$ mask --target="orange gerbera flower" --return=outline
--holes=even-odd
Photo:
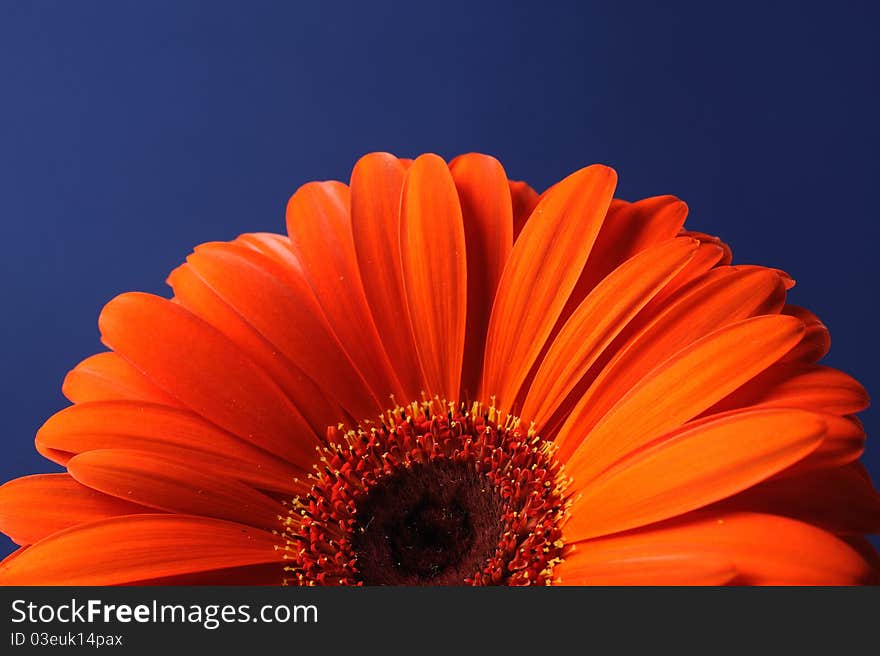
[[[828,331],[813,314],[784,300],[793,280],[779,270],[731,264],[730,250],[716,238],[682,229],[687,206],[670,195],[630,203],[613,199],[616,173],[598,164],[575,172],[539,196],[523,182],[511,182],[496,159],[471,153],[447,163],[433,154],[410,161],[377,152],[357,162],[350,183],[310,183],[296,191],[287,208],[288,236],[248,233],[229,243],[204,243],[169,277],[173,299],[132,292],[110,301],[99,318],[102,340],[110,350],[84,360],[66,378],[63,390],[74,404],[50,418],[35,437],[38,451],[68,471],[24,477],[0,487],[0,528],[23,547],[0,564],[3,584],[245,583],[250,584],[841,584],[878,582],[878,556],[863,536],[880,528],[880,500],[859,460],[866,436],[854,414],[868,406],[865,390],[848,375],[816,363],[829,348]]]

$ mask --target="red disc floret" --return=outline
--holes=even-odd
[[[563,479],[551,445],[529,430],[520,430],[521,420],[480,404],[454,405],[437,398],[391,409],[375,424],[363,424],[356,429],[330,428],[307,496],[293,499],[283,525],[286,583],[305,585],[415,584],[522,585],[549,583],[563,550],[561,524],[566,508]],[[439,554],[443,531],[450,532],[454,524],[456,541]],[[387,551],[388,566],[380,569],[370,560]],[[406,563],[418,561],[428,565],[417,569]],[[406,558],[397,557],[401,549],[407,549]]]

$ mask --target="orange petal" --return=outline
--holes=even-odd
[[[652,301],[643,312],[647,316],[652,316],[663,309],[668,304],[671,297],[695,284],[722,261],[725,252],[717,245],[712,243],[700,242],[700,246],[688,265],[682,269]],[[687,236],[685,232],[679,236]]]
[[[650,246],[673,238],[679,234],[687,213],[687,205],[673,196],[657,196],[634,202],[613,199],[586,264],[551,334],[551,338],[555,338],[564,323],[597,284],[625,261]],[[689,271],[691,276],[696,274],[690,265],[683,268],[667,285],[683,284],[679,277]],[[706,252],[697,254],[697,260],[703,260]],[[707,268],[715,264],[713,259]],[[667,290],[662,290],[660,294],[665,294]]]
[[[852,377],[838,370],[823,366],[796,362],[782,362],[773,366],[738,389],[707,411],[708,415],[750,406],[799,408],[842,415],[858,413],[868,407],[869,401],[867,393],[862,385]]]
[[[518,238],[527,220],[531,215],[539,200],[539,194],[531,187],[527,183],[520,181],[508,181],[509,188],[512,204],[513,228],[513,235],[514,239]]]
[[[401,363],[396,369],[407,399],[417,399],[425,384],[422,378],[408,317],[408,308],[400,302],[405,296],[400,248],[400,210],[401,196],[406,169],[399,159],[387,153],[371,153],[361,158],[355,166],[351,176],[351,207],[353,238],[364,289],[377,328],[392,363]]]
[[[100,449],[79,454],[69,461],[68,470],[73,478],[87,486],[113,496],[157,509],[174,513],[198,515],[233,521],[270,530],[279,526],[279,517],[287,513],[281,504],[239,481],[206,473],[187,463],[176,462],[150,453],[126,449]]]
[[[584,545],[573,550],[554,571],[558,585],[583,586],[715,586],[728,584],[736,578],[737,573],[731,562],[722,556],[702,552],[697,548],[689,550],[682,544],[658,545],[646,550],[636,540],[631,544],[619,544],[590,546]]]
[[[146,452],[183,463],[189,463],[193,468],[242,481],[258,488],[292,494],[294,478],[305,477],[305,470],[297,468],[248,442],[232,435],[189,411],[160,405],[118,401],[78,404],[56,413],[38,431],[36,439],[38,450],[49,449],[66,455],[61,464],[66,464],[72,455],[96,449],[128,448]]]
[[[823,418],[827,426],[827,430],[824,440],[817,449],[803,460],[779,475],[796,475],[817,469],[824,469],[841,466],[856,460],[861,456],[864,450],[866,439],[864,427],[856,417],[842,417],[834,415],[824,414]]]
[[[633,557],[649,558],[652,552],[662,557],[676,554],[704,559],[721,559],[729,561],[738,573],[735,583],[774,585],[833,585],[871,583],[878,581],[878,572],[864,557],[842,540],[814,526],[782,517],[752,513],[717,513],[697,512],[675,520],[624,534],[580,543],[576,545],[570,568],[573,572],[591,565]],[[556,568],[565,583],[566,566],[564,562]]]
[[[813,414],[820,416],[825,425],[825,433],[818,447],[801,460],[776,474],[776,478],[801,475],[819,469],[825,469],[843,466],[856,460],[863,454],[866,437],[863,425],[855,416],[842,416],[809,410]],[[712,415],[702,415],[685,424],[684,429],[719,420],[742,413],[742,408]],[[765,408],[749,407],[746,411]]]
[[[636,314],[692,257],[698,242],[687,239],[671,239],[644,251],[628,260],[598,284],[569,318],[550,347],[529,389],[522,411],[523,417],[534,421],[540,426],[550,417],[610,343]]]
[[[463,221],[456,188],[445,162],[438,156],[429,154],[418,157],[407,173],[401,204],[401,224],[400,243],[406,296],[414,339],[428,393],[441,395],[450,400],[459,398],[465,339],[467,304],[467,270]]]
[[[575,409],[585,412],[581,417],[583,431],[591,428],[630,387],[648,371],[686,345],[724,325],[759,314],[775,314],[783,304],[785,291],[779,280],[772,272],[750,275],[740,273],[732,267],[720,267],[712,270],[683,285],[672,294],[667,294],[670,282],[628,323],[552,417],[538,429],[545,437],[553,438]],[[568,458],[578,442],[560,443],[559,458]],[[672,280],[680,279],[682,271],[692,268],[693,258]],[[701,243],[694,257],[699,257],[705,245]],[[665,295],[666,301],[658,307],[657,298]],[[618,383],[622,376],[631,380]]]
[[[343,347],[377,399],[388,399],[391,394],[401,394],[401,387],[383,346],[366,297],[356,255],[350,215],[350,195],[347,186],[337,182],[313,182],[300,187],[290,200],[287,207],[287,227],[295,255],[302,264],[308,279],[326,317]]]
[[[285,235],[270,233],[245,233],[238,236],[233,242],[247,247],[267,257],[277,265],[275,271],[295,289],[300,289],[304,280],[308,282],[305,274],[305,270],[302,263],[294,252],[290,239]],[[311,294],[312,300],[308,301],[310,306],[317,302],[317,298],[308,284],[308,290]]]
[[[799,340],[803,331],[803,324],[796,318],[776,315],[746,319],[716,331],[685,348],[645,375],[595,426],[586,436],[579,421],[584,409],[579,407],[560,431],[560,439],[582,441],[569,460],[569,471],[584,484],[619,458],[693,418],[773,363]]]
[[[312,423],[319,435],[343,418],[338,411],[339,403],[358,420],[375,417],[381,411],[381,407],[337,340],[304,277],[290,273],[286,278],[273,261],[238,244],[213,243],[200,246],[186,260],[201,287],[188,286],[191,291],[190,301],[211,324],[219,326],[280,382],[301,412],[316,415]],[[228,313],[238,316],[237,323]],[[223,307],[217,309],[218,299]]]
[[[117,297],[106,305],[99,319],[103,342],[122,355],[160,387],[190,408],[223,428],[304,468],[310,467],[314,456],[315,435],[302,416],[271,378],[221,333],[177,304],[148,294],[128,293]]]
[[[271,533],[237,523],[201,517],[161,514],[143,514],[122,516],[81,525],[52,535],[30,547],[12,560],[7,560],[0,564],[0,585],[122,585],[147,579],[272,562],[282,562],[276,547],[280,540]]]
[[[562,315],[563,320],[573,312],[580,302],[597,284],[628,259],[654,245],[673,238],[680,232],[688,211],[687,205],[676,197],[667,195],[648,198],[635,202],[628,202],[616,199],[612,203],[583,271]]]
[[[784,361],[816,362],[826,355],[830,347],[830,334],[827,328],[815,314],[801,307],[793,305],[787,305],[782,309],[782,313],[797,317],[805,323],[806,329],[804,336],[799,344],[783,357]]]
[[[795,280],[786,272],[780,269],[774,268],[770,268],[758,265],[746,265],[738,264],[735,268],[742,271],[753,270],[769,270],[774,272],[783,282],[785,289],[788,290],[792,289],[795,285]]]
[[[718,266],[723,266],[730,265],[732,261],[732,252],[729,246],[716,236],[696,231],[688,230],[682,230],[680,235],[697,239],[706,244],[712,244],[722,249],[722,256],[718,262]]]
[[[751,511],[786,516],[818,526],[833,533],[859,535],[880,533],[880,495],[871,483],[864,466],[859,463],[852,463],[845,466],[813,471],[796,476],[776,477],[717,504],[718,509],[726,511]]]
[[[449,165],[459,196],[464,224],[467,258],[467,322],[461,398],[475,398],[481,376],[486,336],[491,309],[503,268],[512,248],[513,238],[513,214],[509,184],[504,169],[496,159],[489,156],[472,153],[455,158]]]
[[[146,508],[102,493],[78,483],[65,473],[31,475],[12,480],[0,486],[0,531],[19,545],[32,544],[51,534],[79,524],[114,516],[148,512]]]
[[[210,287],[191,264],[187,263],[178,267],[170,274],[168,281],[175,293],[174,301],[214,327],[230,340],[246,355],[264,370],[284,392],[287,397],[298,409],[316,434],[322,434],[327,426],[338,422],[345,414],[338,403],[331,402],[317,385],[297,367],[278,353],[278,349],[259,333],[246,315],[240,314]]]
[[[718,325],[719,320],[729,323],[738,319],[765,314],[778,314],[784,305],[786,294],[784,282],[774,270],[760,267],[745,268],[723,265],[703,272],[675,289],[671,289],[681,273],[656,296],[632,323],[628,331],[633,334],[645,328],[666,312],[686,299],[705,302],[708,306],[704,311],[710,315],[709,325]],[[744,288],[754,286],[755,296],[746,296]],[[705,245],[701,244],[695,258],[699,258]],[[682,271],[690,269],[693,263],[693,259]]]
[[[583,396],[575,406],[563,407],[564,415],[558,414],[548,426],[558,425],[574,410],[584,431],[590,429],[639,379],[678,351],[715,330],[740,320],[761,314],[774,314],[781,306],[786,292],[773,272],[739,272],[730,267],[721,267],[705,274],[668,296],[664,307],[656,307],[656,296],[629,324],[594,369],[596,378],[582,392]],[[569,456],[578,443],[558,440],[562,459]]]
[[[62,387],[63,394],[73,403],[117,399],[137,400],[174,405],[180,404],[170,396],[161,390],[134,367],[114,352],[103,352],[88,357],[67,374]]]
[[[609,351],[617,350],[611,358],[603,362],[593,382],[573,409],[565,408],[578,416],[578,423],[582,433],[589,430],[614,404],[646,374],[678,351],[713,331],[742,319],[778,309],[784,297],[784,289],[776,276],[771,272],[741,272],[728,268],[722,268],[704,276],[702,282],[669,297],[668,306],[652,317],[644,317],[645,311],[637,315]],[[559,458],[567,458],[580,442],[576,433],[573,440],[556,439],[560,447]]]
[[[277,562],[265,564],[250,565],[212,570],[201,572],[145,579],[128,583],[133,586],[280,586],[284,580],[284,572]]]
[[[500,407],[509,410],[525,378],[542,349],[581,273],[610,204],[616,182],[616,175],[612,169],[595,164],[576,172],[557,184],[542,197],[516,242],[501,277],[489,324],[485,367],[482,381],[480,399],[496,395]]]
[[[840,535],[840,539],[845,542],[854,549],[868,562],[875,572],[880,573],[880,554],[875,546],[868,539],[863,536],[858,536]],[[873,581],[875,585],[880,583],[880,574],[878,574],[877,580]]]
[[[822,440],[826,426],[819,415],[798,410],[771,409],[744,412],[685,428],[659,439],[656,445],[644,449],[620,461],[585,487],[581,487],[576,470],[570,472],[575,478],[572,489],[581,493],[570,508],[570,519],[564,528],[569,540],[578,541],[634,528],[689,512],[753,486],[801,459],[817,447]]]

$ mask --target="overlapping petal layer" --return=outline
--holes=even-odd
[[[329,466],[341,426],[383,430],[386,410],[426,398],[484,402],[487,418],[519,414],[528,444],[546,444],[568,481],[561,537],[565,554],[552,575],[561,584],[845,584],[878,582],[879,558],[862,536],[880,531],[880,498],[859,460],[866,442],[865,429],[855,416],[868,406],[867,392],[853,377],[818,363],[831,346],[827,329],[814,314],[785,300],[795,280],[779,269],[732,264],[731,249],[715,237],[683,228],[688,207],[672,195],[627,202],[612,198],[617,174],[602,165],[583,168],[541,193],[510,179],[497,159],[472,152],[448,163],[434,154],[406,160],[375,152],[357,162],[348,185],[336,182],[307,183],[287,204],[288,236],[258,233],[201,245],[169,276],[174,298],[125,293],[107,304],[98,322],[107,351],[85,359],[64,379],[63,392],[74,404],[51,417],[36,434],[36,449],[68,472],[24,477],[0,486],[0,529],[23,547],[0,564],[2,584],[276,584],[284,580],[286,546],[278,535],[306,529],[285,504],[310,494],[312,468]]]

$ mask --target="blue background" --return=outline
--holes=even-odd
[[[539,189],[589,162],[607,162],[620,173],[619,196],[630,199],[671,192],[690,203],[689,227],[721,235],[734,247],[735,261],[783,267],[799,281],[789,298],[814,310],[831,329],[834,344],[826,362],[856,375],[875,395],[878,381],[876,274],[879,125],[877,10],[871,3],[672,3],[602,2],[466,3],[358,2],[53,2],[0,0],[0,221],[2,225],[2,436],[0,480],[49,469],[32,447],[33,433],[48,416],[66,404],[59,390],[64,374],[81,359],[99,349],[96,319],[101,306],[117,293],[133,289],[168,294],[163,278],[198,242],[231,238],[244,231],[283,231],[285,202],[299,184],[312,179],[347,179],[355,159],[369,150],[388,150],[407,157],[431,150],[447,157],[476,149],[499,157],[512,177],[528,180]],[[876,481],[880,476],[880,447],[869,442],[865,460]],[[879,416],[871,410],[861,415],[876,441]]]

